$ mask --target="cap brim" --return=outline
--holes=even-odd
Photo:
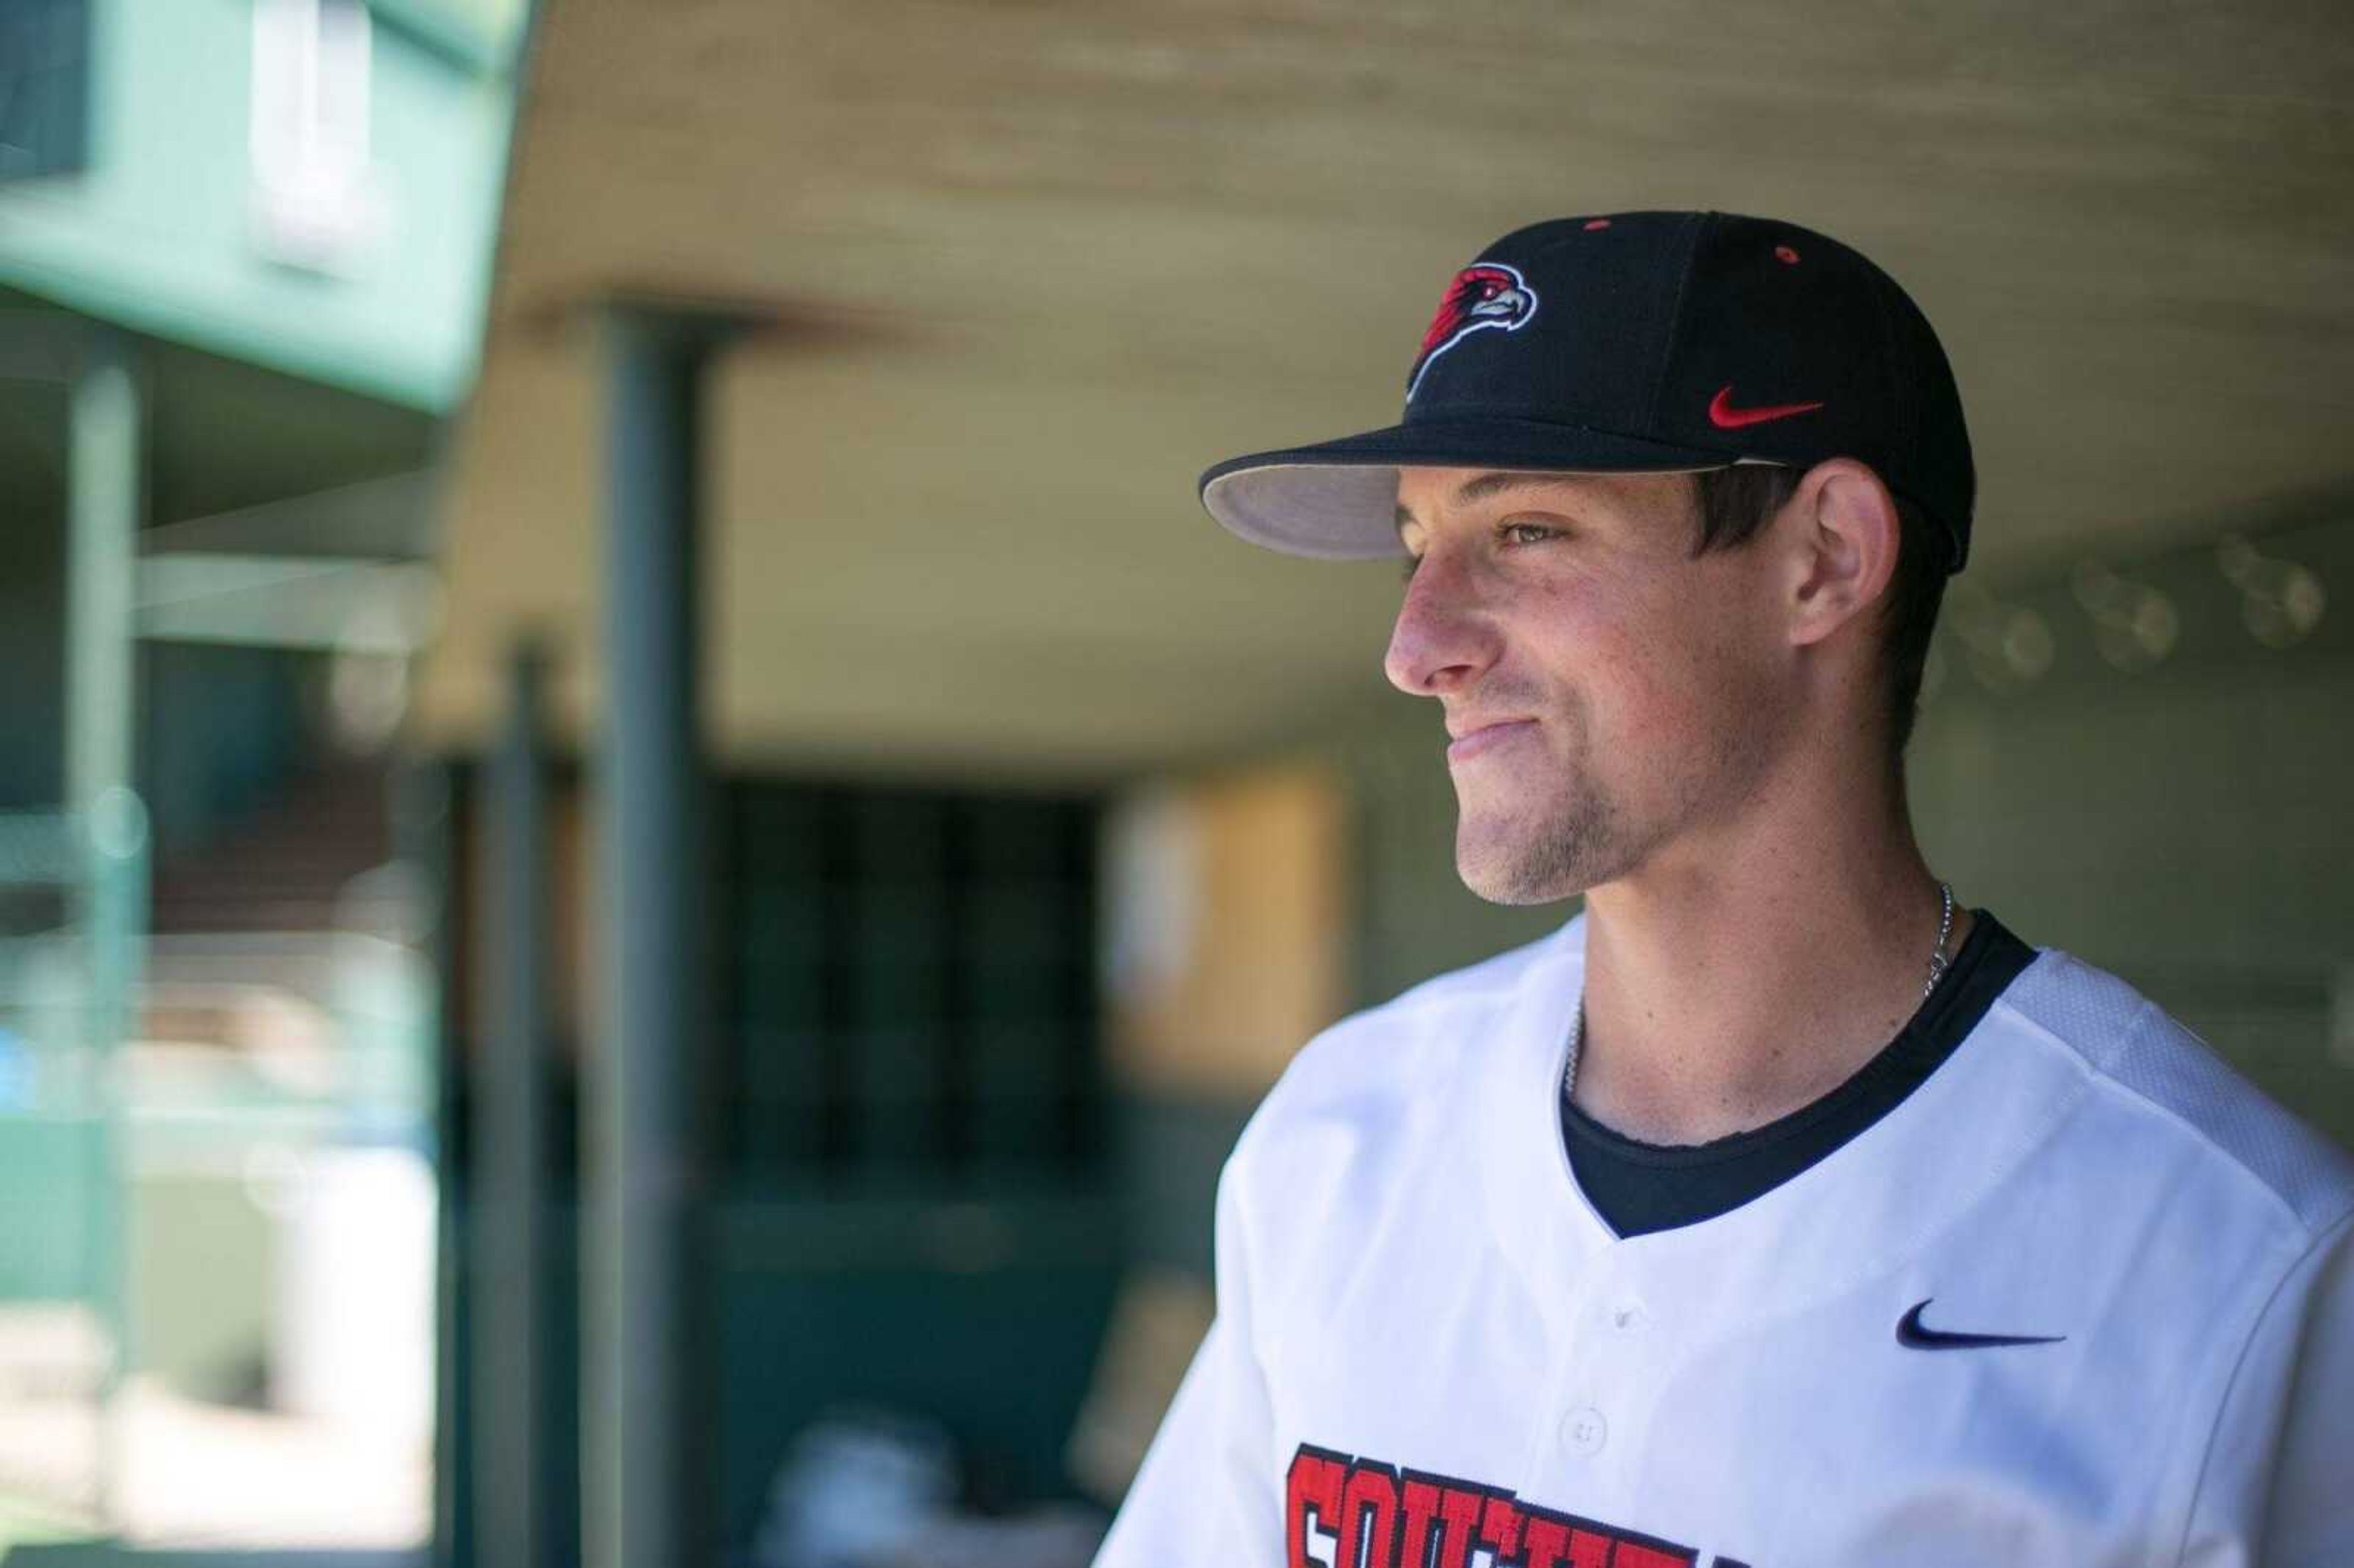
[[[1740,462],[1738,453],[1673,445],[1570,426],[1534,421],[1484,418],[1459,421],[1425,419],[1305,447],[1238,457],[1209,469],[1199,482],[1202,503],[1219,523],[1245,540],[1286,553],[1329,559],[1371,558],[1403,554],[1394,524],[1398,469],[1423,466],[1566,472],[1702,472]]]

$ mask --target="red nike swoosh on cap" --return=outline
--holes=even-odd
[[[1708,412],[1712,424],[1721,429],[1735,429],[1819,409],[1825,406],[1821,401],[1766,406],[1737,409],[1731,407],[1728,400],[1733,389],[1729,384],[1716,392],[1709,406]]]

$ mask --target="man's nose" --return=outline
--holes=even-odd
[[[1478,678],[1495,659],[1497,641],[1490,617],[1484,612],[1474,584],[1451,551],[1429,550],[1408,580],[1384,660],[1384,672],[1394,685],[1411,694],[1437,696]]]

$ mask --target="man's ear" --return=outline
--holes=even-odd
[[[1894,573],[1901,539],[1901,524],[1894,497],[1870,466],[1850,458],[1832,458],[1811,467],[1771,524],[1776,549],[1785,557],[1786,609],[1792,642],[1799,646],[1822,641],[1880,600]]]

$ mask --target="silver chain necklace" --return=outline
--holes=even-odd
[[[1955,905],[1950,883],[1939,881],[1942,906],[1940,928],[1935,945],[1928,962],[1927,974],[1922,992],[1924,1001],[1931,995],[1948,966],[1946,947],[1950,936]],[[1573,1085],[1583,1033],[1583,997],[1574,1022],[1563,1081],[1564,1090],[1566,1094]]]
[[[1946,946],[1950,934],[1954,910],[1954,901],[1950,885],[1942,881],[1939,885],[1943,902],[1941,923],[1935,948],[1929,960],[1928,971],[1922,993],[1925,1001],[1931,993],[1949,963],[1946,956]]]

